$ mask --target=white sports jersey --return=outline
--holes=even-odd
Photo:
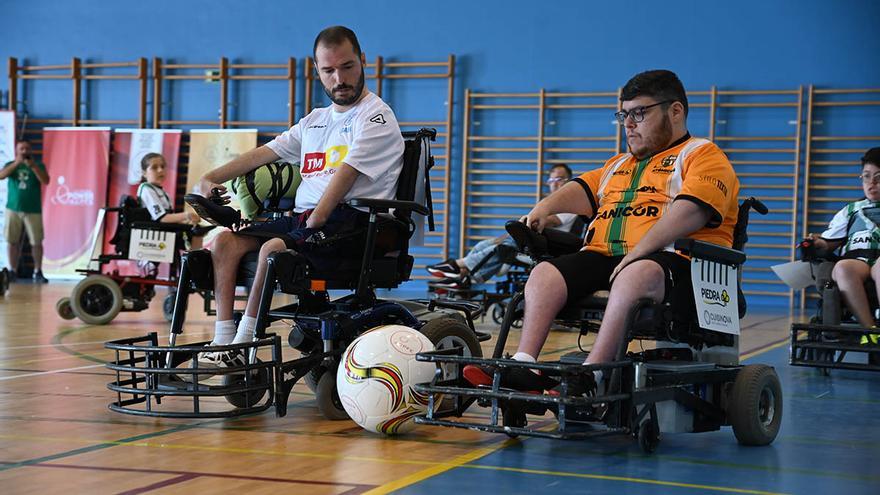
[[[820,236],[825,240],[846,240],[841,249],[841,255],[852,252],[860,251],[859,255],[864,254],[874,258],[880,250],[880,227],[877,222],[877,212],[880,204],[864,199],[856,202],[850,203],[836,213],[828,227]]]
[[[143,207],[149,211],[152,219],[156,221],[160,220],[163,216],[172,211],[172,207],[170,199],[166,192],[160,186],[156,186],[146,182],[142,182],[138,188],[137,194]]]
[[[288,163],[301,163],[302,182],[296,193],[295,211],[300,212],[315,208],[339,166],[344,162],[361,173],[342,201],[358,198],[394,199],[403,156],[404,144],[396,118],[390,108],[375,94],[369,92],[363,99],[345,113],[338,113],[330,107],[316,109],[288,130],[266,145]]]

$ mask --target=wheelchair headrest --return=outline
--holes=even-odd
[[[434,166],[434,160],[430,150],[430,142],[436,140],[436,129],[423,128],[417,131],[410,131],[402,132],[405,148],[404,147],[403,163],[397,186],[396,199],[404,201],[414,201],[425,204],[428,208],[429,212],[428,216],[430,229],[434,231],[433,211],[431,199],[429,170]],[[424,188],[421,192],[417,186],[424,184]]]
[[[748,228],[750,210],[753,209],[758,213],[765,216],[769,211],[767,207],[758,198],[750,197],[739,204],[737,219],[734,229],[732,248],[742,251],[748,240],[747,228]]]
[[[126,195],[122,195],[120,199],[119,206],[121,208],[137,208],[141,206],[139,199],[135,196]]]

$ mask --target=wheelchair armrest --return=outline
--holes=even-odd
[[[825,249],[817,247],[816,243],[812,239],[808,238],[801,241],[797,246],[800,256],[800,260],[808,262],[832,262],[837,261],[840,257],[836,254],[834,249]]]
[[[685,238],[676,240],[674,246],[676,250],[695,258],[722,263],[729,265],[740,265],[745,262],[746,256],[744,252],[710,243],[689,238]]]
[[[416,202],[410,201],[392,200],[368,198],[354,198],[349,203],[353,207],[364,206],[376,211],[385,212],[391,209],[413,211],[423,215],[428,215],[429,211],[426,207]]]
[[[142,221],[136,221],[131,224],[133,228],[150,230],[154,231],[175,232],[186,232],[192,230],[192,225],[186,224],[166,223]]]

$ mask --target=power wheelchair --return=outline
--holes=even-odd
[[[109,214],[115,214],[117,219],[114,235],[109,241],[114,247],[114,253],[106,254],[100,251],[100,234],[93,239],[92,258],[87,268],[76,270],[86,276],[73,289],[70,296],[59,299],[56,304],[56,312],[65,320],[77,318],[86,323],[98,325],[109,323],[122,311],[141,311],[147,309],[154,296],[156,286],[165,286],[171,289],[163,301],[163,315],[170,322],[174,305],[177,274],[180,263],[180,253],[185,247],[184,235],[207,232],[205,228],[179,224],[155,222],[136,197],[123,195],[118,207],[102,208],[97,220],[95,233],[103,233]],[[131,260],[146,263],[137,275],[121,274],[119,270],[107,271],[103,267],[117,260]],[[170,278],[159,278],[157,263],[169,263]],[[210,312],[209,300],[202,291],[206,312]]]
[[[456,398],[453,406],[435,409],[431,402],[425,415],[416,418],[416,423],[521,435],[565,439],[577,439],[617,433],[634,435],[645,452],[655,451],[662,432],[698,432],[715,430],[730,424],[739,443],[747,445],[771,444],[778,432],[782,413],[782,390],[774,368],[763,365],[739,365],[737,324],[735,334],[703,329],[705,318],[680,314],[670,304],[641,300],[628,317],[626,336],[613,362],[583,366],[587,352],[572,353],[555,362],[522,363],[501,357],[513,319],[518,318],[523,294],[518,292],[510,302],[491,359],[463,357],[453,349],[418,354],[417,359],[441,364],[474,365],[493,370],[492,385],[473,387],[460,373],[451,379],[438,373],[432,382],[416,385],[418,392]],[[701,266],[705,280],[726,278],[737,287],[738,301],[730,310],[741,319],[747,310],[739,285],[750,208],[766,215],[767,208],[753,197],[741,203],[734,239],[734,250],[691,239],[677,240],[674,248],[693,257],[692,267]],[[597,330],[607,303],[607,292],[598,292],[566,305],[557,316],[556,322],[586,332]],[[560,381],[555,393],[528,393],[501,387],[501,374],[513,368],[539,370],[543,375]],[[554,245],[554,241],[509,222],[509,232],[526,238],[523,246],[538,262]],[[585,395],[574,391],[584,382],[591,382],[594,369],[604,371],[606,389]],[[486,424],[459,419],[473,402],[492,411]],[[555,430],[529,426],[528,415],[544,416],[549,411],[557,417]],[[625,352],[632,339],[657,340],[657,348],[635,353]]]
[[[375,288],[394,288],[409,278],[414,261],[408,250],[411,237],[418,227],[412,213],[431,217],[428,171],[433,162],[429,147],[437,133],[432,128],[403,133],[406,147],[395,200],[362,198],[351,200],[350,205],[370,209],[367,230],[347,239],[329,237],[319,242],[359,242],[351,258],[322,260],[319,255],[288,250],[271,254],[267,260],[268,272],[264,285],[252,289],[261,291],[255,342],[211,347],[203,343],[176,345],[176,338],[182,333],[188,293],[195,290],[212,290],[213,274],[210,252],[203,250],[188,252],[183,259],[171,325],[170,345],[160,347],[157,334],[108,342],[105,347],[116,351],[116,359],[107,366],[116,373],[116,380],[107,385],[118,396],[109,409],[129,414],[170,417],[228,417],[266,410],[274,405],[276,416],[286,416],[289,394],[300,378],[314,390],[318,409],[327,419],[347,419],[336,391],[336,371],[341,356],[348,344],[364,331],[383,324],[402,324],[420,330],[440,349],[458,348],[465,356],[482,356],[480,344],[491,336],[475,331],[473,322],[474,306],[465,303],[419,300],[403,301],[378,299]],[[231,350],[245,353],[245,365],[220,369],[199,367],[198,353]],[[288,344],[302,355],[287,362],[282,360],[281,336],[265,333],[270,323],[281,320],[289,322]],[[168,410],[157,407],[165,397],[190,397],[190,407]],[[240,265],[239,282],[251,284],[256,260],[253,256]],[[276,290],[296,296],[296,303],[270,309],[272,296]],[[222,409],[201,399],[223,396],[233,409]],[[331,300],[329,290],[345,290],[354,292]],[[452,377],[457,371],[455,364],[441,370]]]
[[[880,371],[880,345],[860,344],[862,336],[879,333],[877,329],[865,328],[861,326],[843,301],[839,288],[832,278],[832,273],[835,263],[841,259],[834,251],[819,249],[810,239],[806,239],[798,245],[801,260],[810,264],[815,283],[815,287],[820,297],[817,306],[817,313],[806,323],[795,323],[791,325],[789,361],[790,365],[812,367],[819,369],[823,375],[828,375],[832,369],[841,369],[865,371]],[[875,283],[869,278],[865,285],[865,289],[872,312],[880,307],[877,299]],[[866,355],[866,361],[847,359],[847,354]]]
[[[497,245],[472,268],[468,274],[462,277],[457,287],[450,288],[441,281],[432,280],[428,282],[429,297],[444,300],[467,301],[479,304],[481,317],[489,315],[494,323],[501,325],[508,303],[514,294],[523,291],[533,264],[528,256],[520,249],[505,243]],[[568,233],[557,229],[548,229],[556,240],[554,247],[562,252],[577,250],[582,244],[582,238],[585,222],[579,216]],[[495,256],[503,267],[498,274],[501,278],[486,288],[472,279],[472,274],[477,272]],[[513,322],[513,328],[521,328],[523,322],[518,319]]]

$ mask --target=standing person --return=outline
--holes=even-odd
[[[332,102],[330,106],[314,110],[295,125],[265,145],[245,153],[226,164],[205,174],[200,181],[200,191],[207,192],[216,189],[225,194],[223,183],[268,163],[281,159],[290,163],[301,163],[302,182],[297,190],[293,215],[243,229],[235,233],[227,231],[218,235],[211,253],[214,270],[214,292],[217,312],[213,345],[249,342],[254,338],[260,290],[251,290],[243,317],[237,328],[233,321],[233,303],[239,262],[246,253],[259,250],[259,258],[253,287],[262,287],[269,254],[289,248],[303,253],[313,249],[311,240],[332,236],[342,232],[361,230],[368,224],[369,213],[347,204],[353,198],[394,199],[403,162],[404,142],[395,115],[387,104],[365,87],[365,57],[354,32],[342,25],[324,29],[315,39],[313,50],[317,73],[325,92]],[[210,365],[225,366],[243,363],[243,353],[202,353],[200,360]],[[351,255],[356,248],[346,242],[321,248],[320,254],[330,259]]]
[[[147,209],[153,220],[162,223],[168,223],[187,224],[195,226],[199,223],[199,216],[194,212],[187,210],[175,213],[169,197],[162,187],[166,174],[167,163],[164,157],[158,153],[148,153],[141,159],[142,181],[138,188],[137,195],[143,207]],[[186,233],[189,249],[200,249],[202,244],[203,230],[194,227],[190,232]]]
[[[737,216],[739,181],[727,157],[712,141],[691,137],[687,129],[688,99],[679,77],[669,70],[652,70],[635,75],[621,90],[621,110],[614,115],[625,130],[629,152],[616,155],[599,168],[586,172],[537,204],[523,221],[535,231],[543,231],[552,215],[566,211],[592,217],[582,250],[538,264],[532,271],[525,288],[525,307],[522,334],[514,360],[534,363],[547,338],[553,320],[566,303],[598,290],[610,290],[605,313],[595,342],[584,365],[613,361],[624,338],[627,316],[640,299],[676,302],[676,313],[686,318],[694,313],[689,260],[672,249],[676,239],[688,237],[730,248]],[[524,390],[542,390],[554,387],[557,382],[520,367],[506,369],[501,378],[504,386]],[[465,377],[474,385],[492,383],[491,373],[474,365],[464,368]],[[595,383],[584,384],[588,393],[603,381],[602,372],[594,371]]]
[[[0,180],[8,178],[7,199],[5,216],[6,220],[4,233],[8,246],[8,260],[10,267],[10,278],[17,279],[17,269],[20,253],[20,244],[23,227],[27,232],[32,251],[34,265],[33,280],[38,283],[47,283],[48,281],[43,274],[42,269],[43,247],[42,243],[44,236],[43,232],[41,187],[49,184],[49,177],[44,164],[34,158],[30,143],[26,141],[19,141],[16,146],[15,160],[6,163],[0,172]]]

